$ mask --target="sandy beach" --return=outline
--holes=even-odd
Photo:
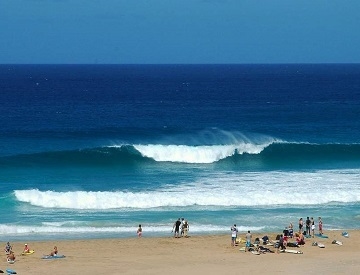
[[[360,270],[359,248],[360,244],[360,231],[349,231],[350,238],[346,238],[341,235],[341,231],[332,231],[324,232],[329,238],[322,238],[306,239],[306,245],[294,249],[301,250],[304,254],[276,253],[268,253],[256,255],[238,250],[245,245],[243,243],[231,248],[230,235],[192,236],[188,238],[176,238],[170,237],[153,238],[146,237],[146,232],[142,238],[87,240],[81,240],[34,242],[29,243],[29,248],[35,250],[34,254],[26,256],[20,256],[24,243],[16,242],[12,243],[16,258],[15,264],[7,264],[4,250],[0,265],[0,269],[5,271],[8,267],[14,270],[19,274],[118,274],[239,274],[239,272],[249,272],[253,274],[346,274],[357,274]],[[41,259],[42,255],[49,254],[54,245],[58,246],[60,254],[64,254],[67,258],[47,260]],[[254,233],[253,239],[267,235],[274,240],[276,234],[266,234]],[[321,248],[311,245],[314,241],[325,244],[325,248]],[[343,245],[332,244],[333,239],[341,241]],[[240,237],[245,237],[245,233],[240,233]]]

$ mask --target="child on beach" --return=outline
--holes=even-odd
[[[8,241],[5,247],[5,252],[6,254],[10,254],[12,251],[12,247]]]
[[[139,226],[137,230],[137,234],[140,239],[142,236],[142,228],[140,223]]]
[[[29,248],[28,244],[25,244],[25,246],[23,252],[24,253],[29,253],[30,252],[30,248]]]

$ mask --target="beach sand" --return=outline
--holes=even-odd
[[[328,239],[322,238],[306,239],[307,243],[299,248],[290,248],[301,250],[304,254],[276,253],[269,253],[258,255],[238,250],[245,245],[243,243],[231,248],[231,242],[230,229],[228,235],[192,236],[188,238],[158,237],[146,237],[146,228],[144,228],[144,234],[143,238],[137,238],[134,231],[134,238],[122,239],[81,240],[33,242],[28,243],[30,248],[35,250],[34,254],[26,256],[19,256],[26,241],[11,243],[17,259],[14,264],[7,264],[4,250],[0,266],[1,271],[10,268],[21,274],[50,274],[54,275],[61,274],[195,274],[239,274],[245,272],[251,274],[360,274],[360,231],[349,231],[350,238],[346,238],[341,235],[341,231],[325,231],[324,234],[329,235]],[[60,254],[64,254],[67,258],[48,260],[41,259],[42,255],[49,253],[56,244]],[[274,241],[276,234],[254,233],[253,239],[267,235]],[[324,244],[326,248],[312,246],[313,241]],[[333,239],[341,241],[343,245],[332,244]],[[245,232],[239,235],[245,238]],[[0,243],[5,247],[6,242]]]

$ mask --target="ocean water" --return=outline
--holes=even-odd
[[[236,222],[240,231],[280,231],[292,221],[296,229],[299,217],[323,217],[324,230],[345,229],[358,229],[360,225],[360,65],[298,65],[0,65],[0,240],[46,240],[51,239],[135,237],[138,224],[142,224],[145,236],[171,236],[172,225],[177,218],[184,217],[190,222],[190,235],[230,233],[230,226]]]

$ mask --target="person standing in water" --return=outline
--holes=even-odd
[[[139,226],[137,230],[137,234],[140,239],[142,236],[142,227],[140,223]]]

